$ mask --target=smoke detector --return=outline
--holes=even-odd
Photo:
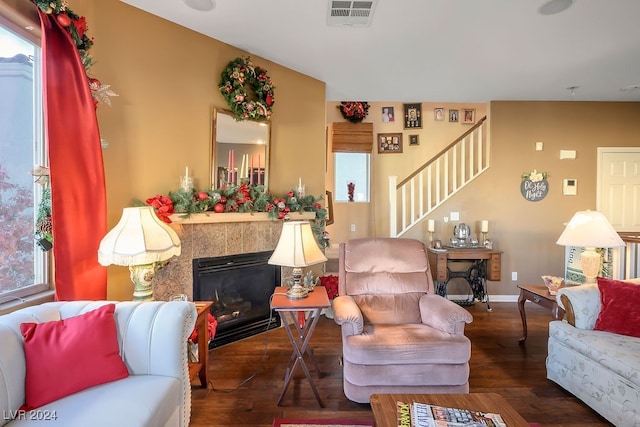
[[[328,5],[328,11],[327,22],[328,26],[339,27],[343,26],[360,27],[370,27],[377,0],[359,0],[354,1],[338,0],[329,0]]]

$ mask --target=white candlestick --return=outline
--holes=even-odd
[[[185,176],[188,177],[189,175],[188,166],[186,166],[185,171]]]
[[[487,233],[488,231],[488,220],[482,220],[481,223],[481,232],[483,233]]]
[[[431,233],[435,231],[435,221],[433,219],[429,219],[428,222],[428,232],[432,232]]]

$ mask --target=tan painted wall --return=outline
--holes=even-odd
[[[435,211],[430,217],[436,220],[436,239],[448,240],[456,223],[444,224],[443,217],[454,211],[459,212],[461,221],[471,225],[474,234],[479,231],[479,220],[489,220],[489,236],[494,242],[496,247],[504,252],[502,262],[502,281],[490,283],[489,294],[516,295],[518,283],[538,283],[542,274],[563,276],[564,248],[554,244],[566,223],[577,210],[596,209],[596,147],[611,146],[640,146],[640,103],[554,102],[492,102],[489,106],[492,159],[491,168],[467,188]],[[375,222],[373,235],[388,236],[387,214],[388,204],[387,174],[397,174],[400,180],[408,175],[423,161],[423,157],[437,151],[446,141],[436,142],[438,138],[451,139],[441,128],[445,122],[428,123],[423,130],[428,142],[425,148],[422,133],[419,147],[406,147],[403,154],[373,154],[374,184],[377,190],[373,208],[362,220]],[[549,172],[549,192],[546,198],[538,202],[527,202],[520,194],[521,174],[534,170]],[[563,196],[561,188],[563,178],[574,178],[578,180],[578,196]],[[336,243],[350,236],[344,234],[345,226],[336,212],[336,223],[332,227],[332,242]],[[368,118],[374,120],[374,134],[390,125],[377,123],[380,104],[374,103]],[[406,236],[428,241],[425,224],[409,232]],[[559,160],[559,149],[577,150],[577,160]],[[328,121],[341,119],[332,115],[332,106],[328,104]],[[544,143],[544,151],[535,151],[536,140]],[[511,281],[511,272],[518,272],[518,282]],[[393,131],[400,131],[402,124],[397,122]],[[454,286],[452,292],[465,290]],[[405,136],[414,132],[403,131]]]
[[[365,122],[373,123],[374,138],[380,133],[403,133],[403,153],[378,154],[375,142],[371,159],[371,203],[334,203],[336,223],[327,228],[331,236],[332,245],[349,239],[367,236],[389,236],[388,217],[388,176],[395,175],[401,180],[471,127],[466,124],[448,122],[448,109],[458,109],[461,114],[463,109],[475,108],[476,120],[486,115],[487,104],[422,103],[423,125],[421,129],[403,130],[403,104],[391,102],[372,102]],[[338,108],[339,102],[327,102],[327,122],[345,122]],[[333,157],[329,146],[328,160],[327,189],[333,191],[334,186]],[[393,107],[395,116],[394,122],[382,123],[382,107]],[[434,118],[434,110],[437,106],[445,108],[445,120],[437,122]],[[419,146],[409,146],[409,135],[419,135]],[[356,224],[356,232],[351,232],[351,224]]]
[[[221,73],[229,61],[247,53],[132,7],[118,0],[75,0],[70,6],[76,13],[87,16],[90,36],[96,40],[92,52],[97,61],[92,73],[120,95],[112,101],[113,107],[102,105],[97,109],[101,135],[110,145],[103,150],[106,178],[109,228],[113,227],[120,217],[123,208],[131,205],[133,199],[143,200],[156,194],[166,194],[179,188],[179,177],[187,166],[193,175],[196,189],[209,186],[210,166],[210,110],[212,106],[227,107],[217,88]],[[272,123],[270,192],[280,195],[297,185],[299,176],[304,181],[308,194],[324,195],[325,153],[325,83],[251,54],[253,62],[267,69],[275,85],[275,102]],[[111,266],[109,270],[108,298],[126,300],[131,298],[132,287],[125,267]]]

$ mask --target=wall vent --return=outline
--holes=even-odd
[[[328,26],[340,27],[341,26],[364,27],[370,27],[377,0],[359,1],[333,0],[329,0],[328,5],[329,6],[327,20]]]

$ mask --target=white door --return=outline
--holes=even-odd
[[[640,231],[640,148],[628,147],[603,147],[598,149],[597,209],[603,213],[617,231]]]

